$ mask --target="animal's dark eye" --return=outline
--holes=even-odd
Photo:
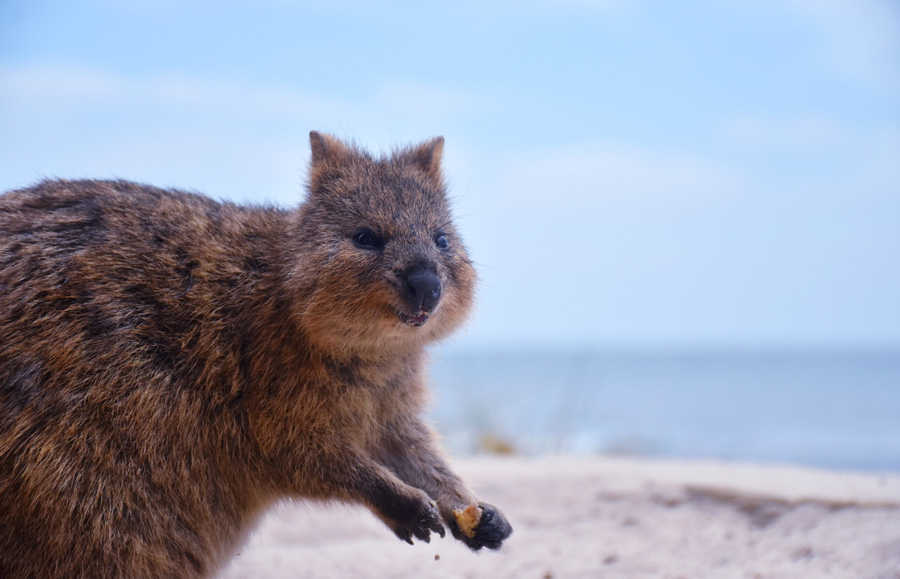
[[[365,230],[360,230],[355,233],[352,238],[355,245],[360,248],[364,249],[375,250],[383,248],[383,243],[381,239],[370,230],[364,229]]]
[[[435,243],[438,248],[442,250],[445,250],[450,248],[449,242],[444,234],[438,234],[435,238]]]

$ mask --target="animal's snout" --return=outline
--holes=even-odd
[[[439,301],[441,294],[441,281],[434,268],[417,265],[405,270],[401,276],[401,283],[406,293],[406,298],[415,310],[432,311]]]

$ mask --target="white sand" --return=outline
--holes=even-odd
[[[625,577],[806,578],[822,577],[900,579],[900,476],[835,472],[791,467],[706,462],[597,458],[482,458],[459,461],[457,467],[483,499],[500,506],[516,530],[500,552],[472,553],[450,538],[410,546],[400,541],[364,508],[286,504],[275,510],[221,576],[225,579],[248,578],[549,578]]]

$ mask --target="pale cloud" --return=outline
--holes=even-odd
[[[549,152],[513,165],[503,172],[508,176],[499,184],[505,204],[540,207],[547,211],[560,211],[570,219],[577,219],[580,211],[598,209],[605,211],[645,211],[681,209],[707,204],[721,198],[736,194],[741,188],[741,180],[736,172],[706,159],[682,154],[641,149],[623,145],[608,145],[584,149]]]
[[[24,66],[0,68],[0,98],[10,101],[14,100],[25,103],[33,103],[36,99],[44,101],[53,101],[59,103],[97,99],[114,99],[120,97],[121,84],[112,77],[94,70],[76,67]]]
[[[797,152],[815,152],[852,147],[855,139],[847,129],[834,120],[816,116],[802,116],[783,119],[775,119],[757,116],[738,116],[727,120],[721,125],[724,138],[733,143],[746,146],[761,147],[779,151],[790,150]]]
[[[876,130],[858,135],[854,140],[855,144],[847,158],[847,167],[839,177],[819,183],[819,187],[830,189],[843,195],[860,199],[865,198],[900,199],[900,128],[881,128]]]
[[[254,114],[280,118],[296,116],[310,110],[324,113],[331,112],[342,105],[330,99],[277,87],[258,86],[231,81],[212,79],[200,79],[176,75],[165,75],[150,77],[127,77],[95,69],[73,66],[33,65],[0,69],[0,84],[4,87],[0,95],[5,100],[15,100],[18,106],[28,107],[38,103],[42,106],[67,107],[89,104],[140,105],[191,107],[205,111],[227,109],[234,109],[243,115]]]
[[[809,57],[814,65],[842,79],[872,88],[900,92],[900,4],[895,0],[705,0],[720,7],[727,7],[740,19],[752,14],[754,20],[799,25],[799,32],[805,39],[807,33],[812,33],[812,44],[805,47]]]
[[[87,105],[108,104],[128,106],[178,107],[206,114],[226,111],[243,118],[257,117],[287,121],[295,119],[336,119],[352,124],[386,117],[403,116],[413,125],[429,117],[444,120],[476,107],[475,99],[467,92],[450,88],[400,80],[382,82],[354,100],[342,99],[281,86],[265,86],[212,78],[198,78],[181,75],[163,75],[148,77],[128,77],[94,69],[72,66],[33,65],[29,66],[0,68],[0,99],[21,108],[34,107],[68,108]]]
[[[845,77],[900,92],[900,5],[894,0],[789,0],[789,5],[806,18],[815,23],[824,34],[826,42],[825,53],[829,66]]]
[[[818,169],[811,173],[799,168],[794,172],[790,188],[805,187],[810,195],[827,193],[834,196],[872,196],[900,195],[900,129],[889,125],[871,129],[855,127],[832,118],[812,116],[804,116],[777,118],[761,116],[737,116],[722,122],[721,129],[724,140],[729,144],[756,155],[775,156],[786,162],[798,161],[805,164],[812,160],[817,162]],[[770,189],[777,188],[777,182]]]

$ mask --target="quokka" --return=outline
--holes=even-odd
[[[449,531],[473,550],[499,548],[512,529],[498,509],[479,500],[448,465],[421,414],[426,395],[425,347],[456,329],[470,312],[477,277],[451,217],[441,170],[442,137],[379,158],[328,135],[312,132],[308,198],[294,210],[220,203],[202,195],[120,181],[48,181],[0,195],[0,577],[206,577],[220,569],[267,508],[284,497],[359,503],[377,515],[398,537],[410,543]]]

